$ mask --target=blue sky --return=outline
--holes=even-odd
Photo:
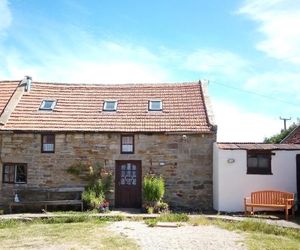
[[[197,1],[185,0],[145,1],[131,0],[113,1],[53,0],[49,1],[27,0],[0,0],[0,79],[22,79],[24,75],[31,75],[35,81],[110,83],[141,82],[169,82],[196,81],[200,79],[209,79],[209,90],[218,126],[218,141],[262,141],[264,137],[279,132],[283,125],[278,116],[291,117],[293,122],[299,117],[300,85],[300,12],[300,1],[290,0],[251,0],[231,1],[227,0]]]

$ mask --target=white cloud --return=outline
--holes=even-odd
[[[270,71],[265,73],[254,75],[248,78],[244,87],[248,89],[254,90],[261,93],[266,93],[271,96],[277,96],[278,98],[285,99],[289,97],[286,101],[295,102],[300,101],[300,85],[299,87],[300,72],[285,72],[287,71],[277,72]]]
[[[263,39],[256,45],[257,49],[263,51],[269,56],[277,59],[281,59],[296,64],[300,64],[300,22],[300,1],[290,0],[247,0],[239,10],[239,14],[244,14],[253,20],[259,23],[258,31],[263,35]]]
[[[276,117],[271,117],[264,114],[257,113],[246,111],[239,107],[234,104],[227,101],[219,100],[213,100],[213,104],[216,121],[218,128],[217,141],[222,142],[262,142],[265,137],[268,137],[280,132],[282,128],[282,122]]]
[[[210,74],[219,74],[233,77],[237,75],[243,74],[249,67],[249,63],[238,55],[233,53],[229,51],[212,49],[200,49],[188,55],[186,59],[185,68],[193,71],[197,71]]]
[[[12,21],[12,16],[9,7],[8,1],[6,0],[0,0],[0,36],[2,32],[9,27]]]
[[[7,49],[3,55],[2,61],[0,61],[0,70],[1,78],[12,79],[19,79],[26,75],[31,75],[34,80],[43,81],[66,82],[122,83],[151,82],[162,82],[167,81],[170,77],[167,70],[158,63],[159,57],[144,47],[140,46],[134,46],[130,44],[123,44],[110,41],[91,39],[87,36],[80,37],[81,44],[74,36],[73,42],[61,47],[60,39],[51,41],[46,50],[44,42],[36,43],[32,43],[25,37],[21,37],[19,42],[25,46],[28,57],[24,56],[23,52],[16,49]],[[75,47],[73,43],[76,43]]]

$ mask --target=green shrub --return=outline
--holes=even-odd
[[[153,227],[157,225],[158,221],[157,219],[146,219],[145,221],[145,225],[146,223],[149,227]]]
[[[164,180],[161,176],[159,177],[148,175],[144,177],[143,188],[145,201],[150,202],[158,202],[163,198],[165,191],[165,184]]]
[[[86,202],[89,207],[93,209],[97,209],[100,204],[104,201],[104,197],[102,193],[98,193],[92,188],[88,188],[90,189],[86,189],[82,194],[82,199]]]
[[[112,185],[112,174],[108,170],[103,167],[103,164],[99,163],[92,164],[88,163],[78,162],[68,168],[67,171],[70,174],[75,175],[88,182],[88,184],[85,189],[85,190],[82,194],[82,198],[87,204],[91,209],[98,209],[100,205],[104,202],[106,196],[109,192]]]
[[[153,214],[154,210],[154,208],[152,207],[147,207],[147,213],[149,214]]]
[[[169,206],[166,202],[160,201],[154,206],[154,212],[159,213],[165,213],[169,211]]]

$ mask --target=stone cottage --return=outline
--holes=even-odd
[[[0,203],[4,206],[13,200],[15,190],[34,188],[75,187],[84,185],[81,180],[68,173],[67,169],[77,162],[99,162],[112,172],[114,184],[110,202],[116,207],[140,207],[142,203],[142,177],[148,173],[160,174],[165,178],[166,184],[165,201],[172,206],[203,210],[212,208],[212,166],[213,144],[216,140],[216,127],[213,123],[205,86],[200,82],[164,84],[124,84],[114,85],[92,84],[77,84],[33,82],[30,77],[26,77],[21,81],[0,81]]]

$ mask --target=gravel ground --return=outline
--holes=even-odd
[[[217,250],[235,250],[233,249],[243,250],[247,249],[243,243],[244,239],[242,235],[215,227],[216,226],[193,226],[187,225],[175,228],[157,227],[149,227],[143,222],[121,221],[119,222],[115,222],[108,226],[109,230],[116,232],[133,239],[145,250],[154,249],[161,249],[166,250],[170,249],[174,250],[183,249],[188,250],[198,249]]]

